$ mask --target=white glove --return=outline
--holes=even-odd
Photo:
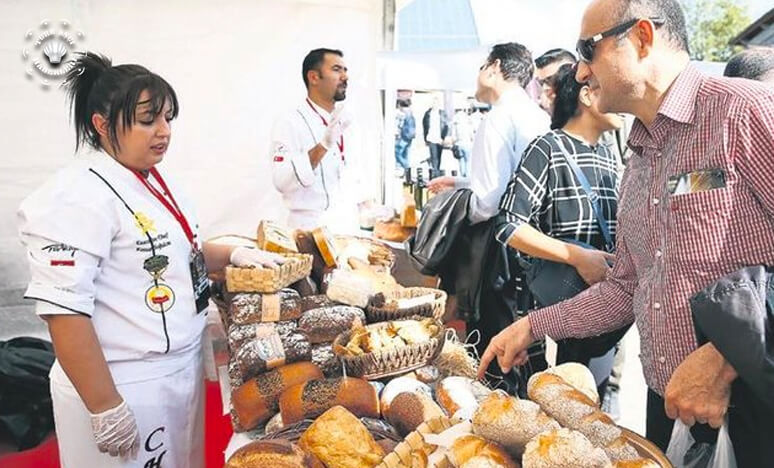
[[[251,267],[260,266],[268,268],[275,268],[286,262],[286,257],[278,254],[251,247],[237,247],[231,252],[230,259],[230,264],[240,267]]]
[[[328,126],[327,126],[321,141],[322,146],[329,150],[340,141],[342,134],[351,123],[352,119],[347,113],[343,111],[343,106],[341,107],[337,107],[333,112],[331,116],[331,121]]]
[[[91,423],[94,437],[100,452],[109,454],[114,457],[118,457],[136,459],[139,450],[140,436],[134,415],[124,400],[118,406],[97,414],[91,414]]]

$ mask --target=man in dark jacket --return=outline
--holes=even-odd
[[[441,158],[443,147],[443,143],[449,132],[448,118],[446,114],[440,106],[440,97],[435,97],[431,108],[426,111],[422,119],[423,127],[424,140],[429,149],[430,155],[430,166],[432,170],[436,172],[440,170]]]
[[[690,301],[697,337],[702,345],[710,341],[739,374],[731,386],[731,396],[728,412],[728,426],[738,465],[745,468],[771,466],[774,461],[774,367],[774,267],[755,266],[741,269],[722,278],[695,295]]]

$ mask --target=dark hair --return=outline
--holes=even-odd
[[[662,28],[669,42],[675,49],[680,51],[689,52],[689,43],[684,12],[678,0],[618,0],[617,8],[615,8],[613,17],[617,17],[620,23],[633,19],[646,19],[652,17],[658,17],[664,20]]]
[[[538,68],[543,68],[554,63],[561,62],[568,62],[573,64],[577,62],[575,55],[566,49],[556,48],[547,51],[539,57],[535,59],[535,66]]]
[[[576,115],[578,111],[580,90],[588,83],[580,83],[575,80],[575,69],[574,65],[568,64],[563,64],[553,76],[552,85],[555,94],[554,107],[553,113],[551,117],[551,129],[559,129],[565,126],[570,119]]]
[[[172,119],[178,116],[179,107],[175,91],[167,81],[140,65],[128,64],[113,66],[110,58],[93,52],[78,53],[73,68],[67,73],[63,86],[66,90],[76,131],[76,150],[84,143],[97,150],[101,149],[100,136],[92,122],[93,113],[97,113],[105,117],[108,123],[108,138],[114,148],[119,149],[117,129],[120,123],[127,129],[135,123],[135,111],[142,91],[149,91],[151,111],[155,119],[161,112],[167,99],[171,104]]]
[[[343,53],[341,50],[324,48],[319,48],[310,51],[305,57],[302,64],[302,76],[304,84],[308,88],[309,84],[307,75],[310,70],[319,70],[324,60],[325,54],[334,54],[343,57]]]
[[[768,78],[768,76],[774,74],[774,48],[765,47],[751,49],[745,50],[733,56],[728,62],[724,71],[724,76],[745,78],[753,80],[762,81]]]
[[[524,46],[518,43],[511,42],[509,43],[503,43],[494,45],[487,59],[486,64],[489,65],[493,64],[496,60],[500,60],[500,70],[507,81],[517,81],[521,87],[526,87],[533,75],[534,67],[530,51]]]

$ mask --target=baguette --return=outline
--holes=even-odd
[[[250,430],[270,419],[272,415],[279,410],[279,396],[286,388],[314,379],[318,379],[324,377],[321,371],[316,365],[309,362],[299,362],[284,366],[257,376],[232,391],[231,401],[240,425],[243,430]]]
[[[356,378],[343,377],[343,378],[312,380],[290,387],[281,394],[279,402],[280,411],[284,425],[292,424],[307,418],[315,418],[334,406],[340,405],[359,417],[366,417],[379,418],[379,402],[376,390],[368,381]]]
[[[567,383],[559,376],[545,372],[540,372],[530,378],[528,384],[528,397],[539,404],[544,411],[555,419],[564,427],[578,431],[590,440],[592,444],[603,449],[612,461],[631,460],[639,458],[638,453],[612,419],[599,409],[593,400]]]

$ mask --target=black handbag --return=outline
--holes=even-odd
[[[527,286],[534,298],[541,307],[546,307],[573,297],[589,287],[573,266],[559,262],[536,258],[526,259],[520,255],[519,262],[524,272]],[[563,145],[561,139],[557,139],[558,145],[567,162],[590,200],[594,216],[599,226],[605,241],[607,252],[613,252],[614,246],[607,222],[599,205],[599,198],[596,192],[591,188],[590,184],[580,168]],[[560,239],[560,240],[590,249],[597,249],[586,243],[572,239]]]

